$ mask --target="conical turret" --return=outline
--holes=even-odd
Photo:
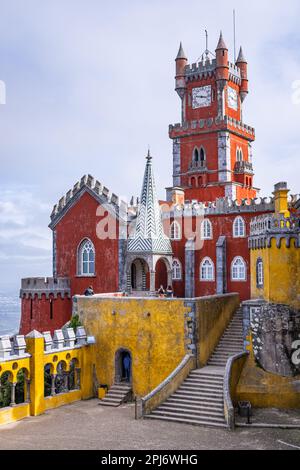
[[[176,64],[176,74],[175,81],[176,79],[175,89],[182,100],[183,98],[186,90],[185,75],[185,68],[187,64],[188,60],[185,53],[183,49],[182,43],[180,42],[179,50],[176,59],[175,58]]]
[[[229,75],[228,54],[228,49],[225,43],[222,32],[221,30],[218,44],[216,50],[216,72],[217,80],[226,81],[230,80],[229,79]]]
[[[241,101],[243,102],[245,99],[249,91],[248,90],[248,64],[245,58],[244,53],[242,47],[240,47],[238,58],[236,62],[237,67],[239,67],[241,72],[241,86],[240,91]]]

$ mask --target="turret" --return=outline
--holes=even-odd
[[[229,79],[229,75],[228,54],[228,49],[223,38],[222,32],[221,31],[219,41],[216,50],[216,74],[217,80],[228,81]]]
[[[187,64],[188,61],[183,49],[182,44],[180,41],[180,45],[178,53],[176,59],[175,58],[176,64],[176,78],[175,76],[176,83],[176,87],[175,89],[181,99],[183,99],[185,92],[186,88],[185,77],[185,68]]]
[[[244,54],[241,46],[239,53],[238,58],[236,62],[237,67],[239,67],[241,72],[241,79],[242,79],[240,91],[241,101],[243,102],[245,99],[248,93],[248,64],[244,56]]]

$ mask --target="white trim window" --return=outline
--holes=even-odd
[[[201,236],[202,240],[209,240],[213,238],[213,233],[212,224],[210,220],[205,218],[201,225]]]
[[[202,260],[200,267],[200,280],[203,281],[209,282],[213,282],[215,278],[215,272],[214,265],[213,261],[209,258],[207,257]]]
[[[257,286],[258,288],[262,288],[264,285],[264,268],[263,261],[260,257],[257,261],[257,266],[256,270],[257,278]]]
[[[95,276],[95,249],[93,244],[90,239],[85,239],[80,245],[78,252],[78,274],[81,276]]]
[[[236,217],[233,223],[233,237],[236,238],[244,238],[246,235],[246,228],[244,219],[242,217],[238,216],[239,217]]]
[[[173,221],[170,227],[170,239],[173,240],[181,240],[181,229],[180,225],[177,221]]]
[[[236,153],[236,158],[237,162],[242,162],[243,160],[243,153],[242,149],[238,147]]]
[[[182,278],[182,268],[181,264],[179,260],[175,259],[172,264],[172,278],[174,281],[183,279]]]
[[[231,280],[234,281],[246,281],[247,278],[246,273],[246,264],[243,258],[241,257],[236,257],[233,261],[231,267]]]

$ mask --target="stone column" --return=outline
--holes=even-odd
[[[154,271],[150,271],[150,293],[154,293],[156,292],[155,285],[155,278],[156,272]]]
[[[217,242],[216,247],[216,274],[217,294],[220,295],[225,294],[227,290],[226,273],[226,236],[220,236]]]
[[[167,277],[168,281],[166,282],[168,282],[168,286],[166,287],[171,286],[172,288],[173,282],[173,277],[172,270],[168,270]]]
[[[51,396],[55,396],[56,395],[55,388],[55,382],[57,374],[51,374]]]
[[[63,389],[66,394],[69,390],[68,385],[68,372],[64,372],[64,378],[63,376],[64,380],[63,382],[64,384]]]
[[[81,370],[80,368],[76,368],[75,371],[75,388],[78,390],[80,390],[81,386]]]
[[[30,383],[31,383],[30,379],[26,379],[26,395],[25,398],[24,396],[26,403],[30,403]]]
[[[16,406],[15,397],[15,391],[17,383],[18,382],[14,382],[12,383],[11,392],[11,401],[10,406]]]
[[[185,298],[193,298],[195,295],[195,245],[193,240],[186,241],[185,250]]]

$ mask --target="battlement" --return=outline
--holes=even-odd
[[[229,130],[239,131],[245,134],[248,139],[252,141],[255,137],[255,129],[239,121],[228,116],[225,116],[224,119],[220,119],[219,117],[206,119],[202,119],[193,121],[187,121],[182,124],[178,123],[169,126],[169,132],[170,138],[175,138],[188,132],[192,131],[199,132],[199,130],[204,130],[208,129],[220,131]]]
[[[263,215],[255,218],[251,221],[250,228],[249,248],[254,250],[255,249],[270,248],[273,239],[275,239],[277,248],[280,248],[282,239],[285,239],[287,248],[291,246],[291,241],[295,240],[295,247],[300,248],[300,219],[296,217],[285,218],[282,214],[274,214],[272,215]]]
[[[44,353],[51,353],[84,346],[88,344],[87,336],[84,327],[78,327],[76,331],[72,328],[67,328],[59,330],[55,330],[53,337],[51,336],[50,332],[45,332],[42,334],[44,338]],[[24,359],[30,357],[27,347],[25,337],[24,335],[17,335],[10,337],[8,335],[0,337],[0,362]]]
[[[274,212],[275,208],[274,197],[269,198],[265,197],[264,198],[244,199],[242,201],[234,200],[227,198],[220,198],[213,202],[210,202],[186,201],[184,205],[176,205],[172,207],[170,213],[163,211],[163,219],[191,216],[205,216],[238,213]]]
[[[263,215],[256,217],[251,221],[250,226],[250,236],[262,235],[282,233],[293,233],[297,234],[300,233],[300,219],[295,217],[291,217],[287,218],[280,214],[281,215]]]
[[[212,77],[214,76],[216,68],[216,59],[213,59],[209,57],[197,63],[190,64],[185,67],[185,78],[186,82],[194,80],[200,80]],[[241,86],[241,72],[239,67],[232,63],[228,61],[229,75],[229,80]]]
[[[119,214],[121,206],[123,211],[127,212],[127,203],[119,199],[120,198],[103,185],[97,180],[96,180],[90,175],[85,175],[74,185],[73,189],[71,189],[59,200],[58,204],[55,205],[51,214],[51,221],[50,228],[52,228],[66,210],[70,206],[79,198],[83,191],[87,190],[94,196],[99,200],[99,203],[106,203],[111,206],[116,214]]]
[[[21,284],[20,297],[25,298],[34,297],[36,294],[40,300],[44,294],[48,300],[50,295],[53,295],[56,300],[59,294],[63,299],[66,295],[69,299],[71,296],[70,279],[66,278],[26,278],[21,280]]]

